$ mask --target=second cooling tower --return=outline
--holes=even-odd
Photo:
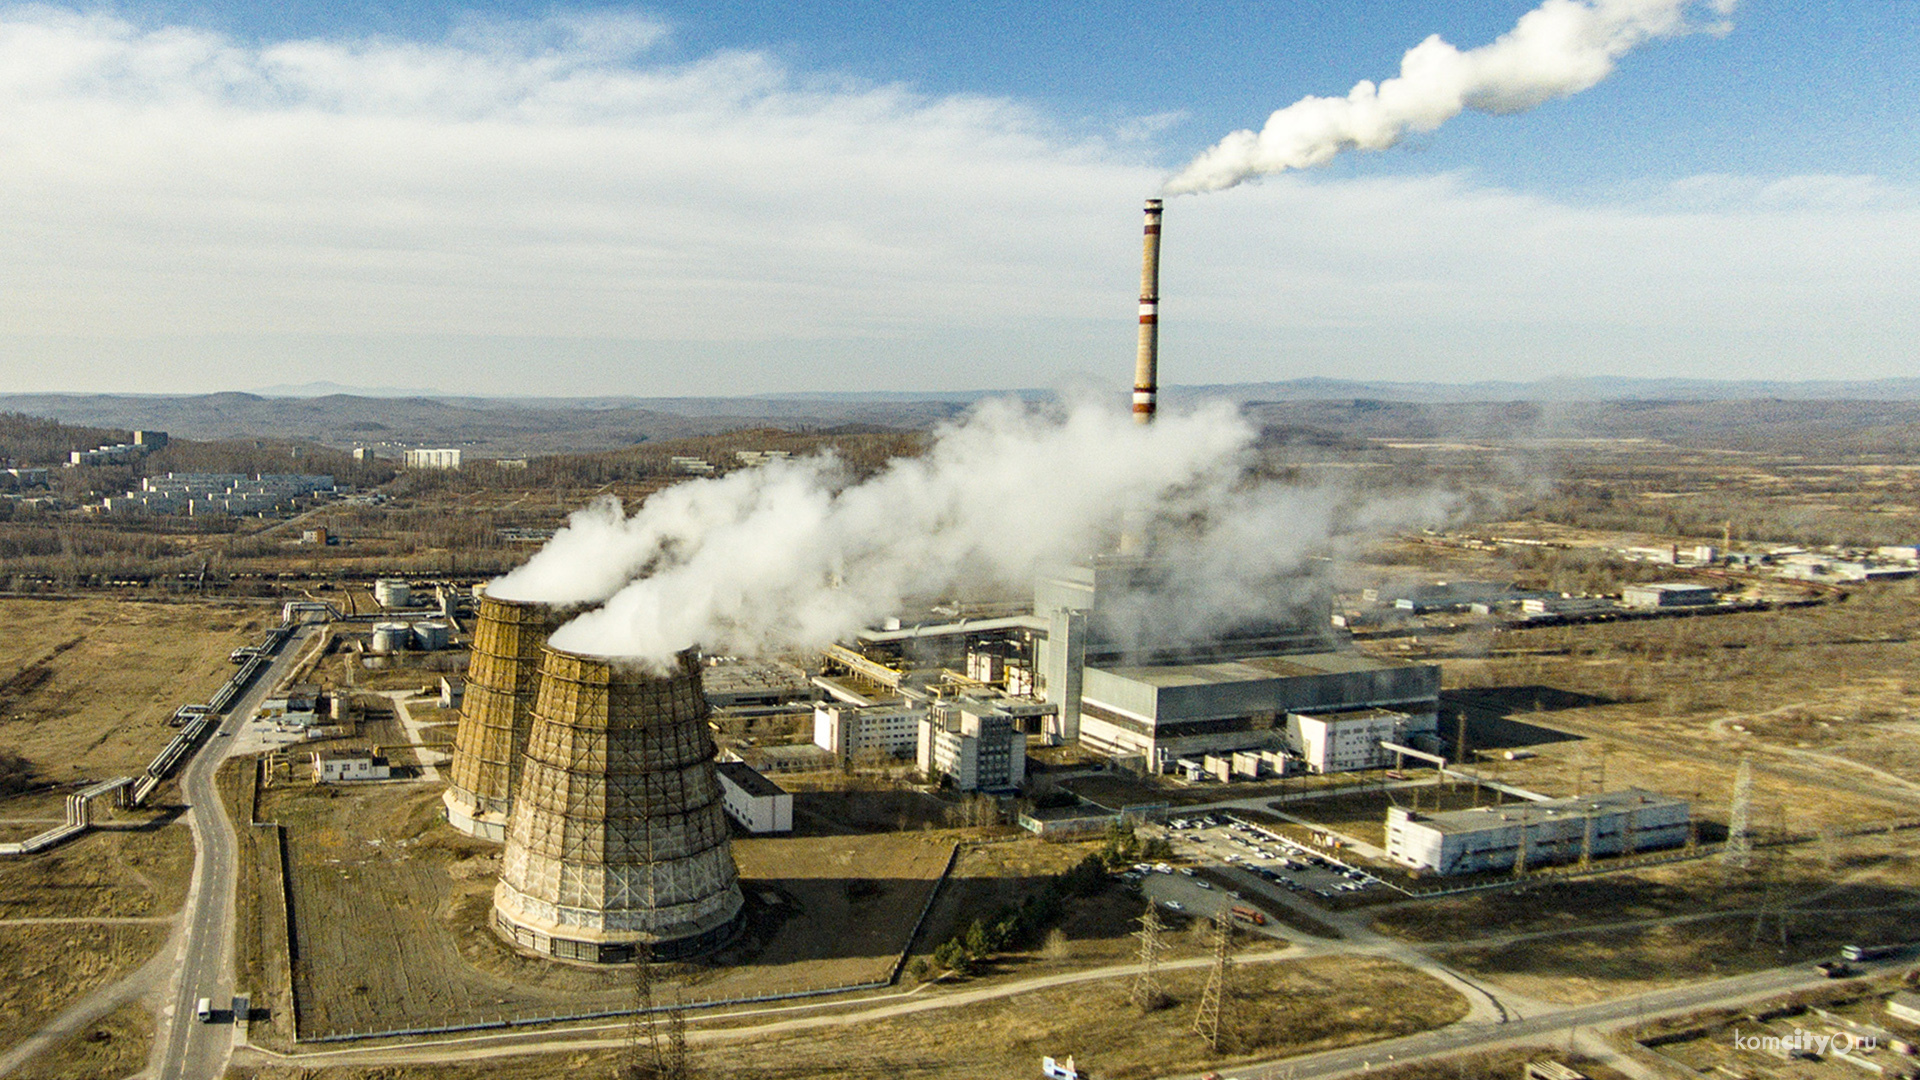
[[[658,674],[614,660],[549,648],[543,652],[538,695],[515,794],[494,902],[494,926],[501,934],[529,951],[566,960],[606,963],[627,962],[645,943],[656,960],[704,953],[729,938],[743,905],[718,783],[698,658],[690,651],[679,656],[673,672]]]
[[[499,600],[483,592],[473,636],[471,658],[450,769],[450,783],[442,798],[450,825],[471,836],[503,842],[531,722],[540,661],[547,638],[567,614],[560,609],[539,604]]]

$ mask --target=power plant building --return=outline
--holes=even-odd
[[[724,809],[731,818],[748,832],[754,834],[787,833],[793,830],[793,795],[743,761],[718,762],[715,771],[721,787]]]
[[[814,743],[844,762],[864,753],[878,753],[901,759],[908,759],[914,756],[919,737],[920,725],[928,711],[924,705],[902,703],[862,706],[845,703],[818,704],[814,711]]]
[[[689,651],[678,656],[675,670],[661,675],[619,660],[566,652],[549,646],[543,653],[533,723],[514,799],[494,902],[494,926],[505,938],[538,955],[594,963],[631,962],[644,946],[656,960],[686,957],[713,949],[730,937],[744,903],[733,860],[698,658]]]
[[[1428,814],[1391,807],[1387,819],[1387,857],[1409,869],[1441,876],[1511,870],[1523,862],[1527,866],[1574,862],[1586,855],[1611,855],[1678,846],[1688,841],[1690,809],[1687,801],[1635,789],[1602,794]]]
[[[1437,722],[1439,669],[1435,666],[1378,658],[1357,652],[1317,652],[1189,664],[1086,667],[1081,684],[1079,731],[1081,744],[1110,755],[1142,755],[1154,771],[1163,771],[1177,759],[1284,739],[1285,728],[1276,729],[1288,715],[1382,708],[1407,715],[1410,723],[1431,731]]]

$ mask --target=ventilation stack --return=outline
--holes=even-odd
[[[456,732],[449,787],[443,795],[448,820],[456,829],[481,839],[504,842],[514,792],[531,723],[541,655],[548,637],[565,617],[566,611],[540,604],[500,600],[482,592],[473,637],[467,683]]]
[[[538,697],[511,814],[494,905],[494,929],[525,950],[565,960],[604,963],[628,962],[645,943],[654,959],[673,959],[709,951],[729,938],[743,905],[718,783],[698,660],[692,649],[678,656],[675,671],[662,676],[617,660],[548,648],[543,653]]]

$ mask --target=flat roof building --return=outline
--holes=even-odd
[[[1020,718],[1023,707],[1005,708],[1003,702],[962,697],[933,703],[919,724],[916,748],[916,766],[930,779],[948,779],[958,791],[1000,791],[1016,789],[1024,784],[1026,739]]]
[[[1391,807],[1387,817],[1387,858],[1413,870],[1442,876],[1513,870],[1517,865],[1531,866],[1578,861],[1583,857],[1627,853],[1682,845],[1690,838],[1690,807],[1685,801],[1633,788],[1602,794],[1429,814]]]
[[[1627,607],[1644,609],[1710,605],[1716,602],[1718,596],[1712,587],[1693,583],[1658,583],[1627,586],[1623,591],[1622,602]]]
[[[723,805],[728,815],[750,833],[761,834],[792,832],[793,826],[793,795],[742,761],[717,761],[715,768],[721,788]]]
[[[1318,652],[1280,656],[1253,657],[1199,664],[1090,667],[1084,668],[1079,716],[1080,741],[1090,748],[1112,755],[1142,754],[1155,771],[1161,771],[1179,757],[1243,748],[1283,726],[1287,713],[1315,713],[1373,708],[1394,710],[1430,727],[1438,717],[1439,667],[1380,658],[1357,652]]]

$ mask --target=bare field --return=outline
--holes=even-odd
[[[498,848],[459,836],[439,821],[439,786],[383,785],[360,789],[289,787],[267,791],[262,815],[287,824],[294,864],[295,910],[301,958],[296,970],[304,1035],[442,1025],[507,1016],[540,1017],[625,1008],[632,998],[630,970],[574,967],[518,954],[489,930],[491,895],[498,871]],[[954,836],[931,831],[888,835],[740,839],[733,845],[750,911],[744,935],[713,961],[676,965],[656,977],[656,993],[713,999],[885,980],[951,850]]]
[[[193,847],[190,833],[184,824],[172,823],[172,815],[149,812],[125,812],[124,827],[96,829],[72,841],[37,855],[0,860],[0,919],[165,916],[176,912],[183,902],[192,871]]]
[[[80,1033],[32,1060],[13,1074],[19,1080],[115,1080],[138,1073],[146,1066],[154,1033],[151,1013],[141,1003],[130,1003],[97,1020]]]
[[[70,924],[0,924],[0,1047],[12,1046],[87,993],[128,975],[150,958],[165,940],[169,927],[158,923],[74,923]]]
[[[173,733],[166,723],[178,705],[207,699],[233,672],[226,654],[255,637],[279,613],[268,607],[215,602],[152,602],[100,597],[56,600],[0,599],[0,681],[0,743],[32,763],[37,780],[63,784],[139,772]],[[21,812],[11,800],[0,803],[0,810],[11,816]]]

